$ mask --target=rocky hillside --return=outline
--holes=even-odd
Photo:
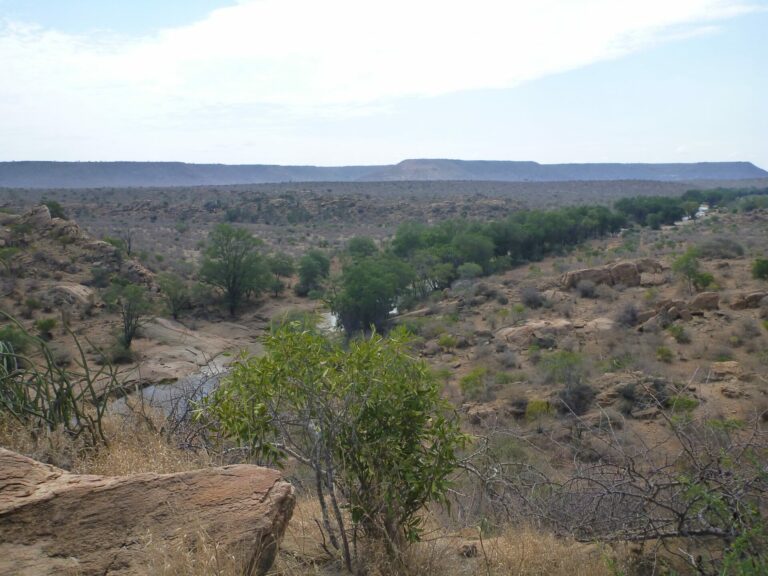
[[[647,440],[660,437],[667,428],[661,411],[666,408],[695,417],[748,422],[768,409],[768,283],[751,278],[753,258],[768,253],[764,231],[768,223],[768,212],[748,214],[718,215],[697,223],[595,242],[566,255],[551,258],[495,276],[472,281],[460,281],[429,306],[404,314],[399,320],[417,334],[417,347],[446,381],[449,393],[465,414],[468,422],[486,433],[519,426],[529,430],[537,446],[566,465],[574,455],[562,448],[580,449],[568,439],[572,431],[571,408],[583,423],[601,428],[606,417],[629,434]],[[699,249],[701,269],[715,277],[710,289],[700,292],[690,291],[683,279],[673,271],[673,263],[689,246]],[[740,230],[738,241],[729,231]]]
[[[122,325],[120,315],[104,303],[104,292],[115,278],[144,287],[157,315],[165,315],[154,274],[133,258],[126,255],[110,243],[94,238],[72,221],[51,217],[48,207],[41,205],[21,215],[0,214],[0,310],[11,315],[31,334],[38,335],[47,341],[57,363],[74,366],[79,360],[79,352],[68,330],[72,330],[80,341],[88,360],[95,365],[102,363],[115,345]],[[133,344],[131,357],[119,358],[122,383],[128,385],[171,381],[199,371],[225,350],[236,350],[253,346],[252,339],[247,330],[225,323],[209,332],[192,330],[176,322],[148,314],[143,320],[139,339]],[[0,330],[15,332],[10,320],[1,319]]]

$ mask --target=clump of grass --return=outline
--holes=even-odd
[[[679,395],[673,395],[668,398],[666,403],[668,408],[675,413],[689,413],[699,406],[699,401],[691,396]]]

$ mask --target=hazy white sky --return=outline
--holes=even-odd
[[[100,0],[0,0],[0,160],[173,160],[229,163],[350,164],[394,162],[407,157],[435,157],[537,160],[543,162],[749,160],[768,168],[767,103],[768,0],[583,0],[475,1],[392,0],[374,3],[363,0],[187,0],[104,2]]]

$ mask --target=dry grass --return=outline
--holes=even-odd
[[[498,536],[480,540],[478,531],[470,529],[460,534],[448,534],[436,522],[429,521],[429,532],[424,541],[413,545],[398,562],[392,563],[381,549],[366,547],[360,554],[365,565],[363,572],[369,576],[443,576],[447,575],[470,576],[505,576],[511,574],[523,576],[609,576],[613,573],[610,566],[616,555],[610,549],[560,538],[548,533],[530,528],[511,527]],[[313,499],[305,497],[299,499],[283,541],[278,559],[269,575],[276,576],[313,576],[339,573],[341,564],[328,556],[321,546],[323,539],[318,526],[320,511],[318,503]],[[477,556],[466,557],[460,552],[465,545],[472,546],[477,550]]]
[[[88,453],[78,461],[73,471],[80,473],[107,475],[122,475],[147,472],[162,473],[173,473],[203,468],[212,465],[207,455],[180,449],[172,444],[169,440],[155,430],[159,429],[159,422],[151,419],[146,420],[128,416],[112,416],[105,423],[105,430],[110,441],[108,448],[92,453]]]
[[[510,574],[525,576],[609,576],[609,550],[564,539],[534,529],[510,528],[502,534],[482,541],[473,529],[459,534],[449,534],[432,518],[426,540],[413,546],[394,565],[382,550],[369,546],[359,549],[364,573],[370,576],[416,575],[431,576],[500,576]],[[176,448],[153,427],[156,423],[151,419],[111,415],[104,424],[111,444],[97,452],[81,451],[82,447],[63,434],[51,433],[35,438],[15,423],[0,420],[0,445],[71,470],[77,473],[116,475],[145,472],[172,473],[211,465],[209,458]],[[240,576],[243,572],[243,564],[240,556],[222,548],[202,531],[180,527],[178,536],[171,541],[154,539],[148,534],[145,546],[149,573],[165,576],[190,575]],[[319,528],[320,510],[316,500],[308,496],[299,498],[276,562],[269,574],[273,576],[325,576],[342,572],[340,560],[331,556],[323,547],[324,539]],[[462,557],[461,548],[465,545],[476,545],[478,553],[475,557]]]
[[[48,463],[75,473],[114,476],[146,472],[171,473],[203,468],[211,465],[207,455],[179,449],[158,431],[159,423],[154,417],[144,417],[112,415],[105,418],[104,427],[110,445],[95,450],[84,447],[82,443],[58,431],[33,434],[14,421],[0,418],[0,446],[13,450],[42,462]]]
[[[228,550],[224,549],[215,542],[203,531],[190,534],[183,534],[175,540],[170,542],[166,539],[154,540],[149,534],[145,547],[147,558],[147,573],[159,576],[242,576],[244,572],[244,563],[241,557]]]

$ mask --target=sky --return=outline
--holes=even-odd
[[[410,158],[532,160],[544,163],[750,161],[768,170],[768,0],[390,0],[383,2],[355,0],[0,0],[0,160],[115,160],[318,165],[387,164]]]

